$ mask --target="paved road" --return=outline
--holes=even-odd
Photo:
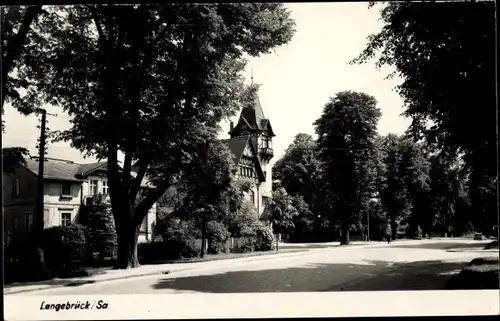
[[[451,248],[478,246],[478,241],[447,241],[419,242],[412,241],[366,248],[353,246],[349,247],[323,248],[291,257],[273,258],[251,262],[240,263],[229,260],[224,263],[192,270],[175,272],[169,275],[159,275],[85,285],[77,287],[66,287],[43,291],[43,295],[58,294],[134,294],[157,293],[238,293],[271,292],[336,291],[428,290],[443,289],[447,280],[462,269],[464,265],[477,257],[498,255],[498,253],[464,252],[447,252]],[[41,295],[42,291],[25,294],[23,295]]]

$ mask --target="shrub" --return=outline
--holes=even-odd
[[[18,233],[8,240],[10,241],[5,244],[4,260],[5,278],[5,283],[29,281],[38,281],[37,277],[32,274],[39,272],[36,268],[35,244],[32,233]]]
[[[58,226],[49,228],[44,231],[42,238],[42,247],[44,250],[45,259],[48,269],[56,275],[64,271],[75,268],[85,261],[87,256],[86,239],[86,230],[84,226],[77,224],[64,227]]]
[[[226,249],[225,245],[230,235],[227,229],[223,223],[215,221],[211,221],[207,223],[207,235],[206,235],[208,243],[208,253],[212,254],[216,254],[220,252],[224,252]]]
[[[80,221],[86,228],[87,249],[90,258],[94,259],[95,254],[100,259],[110,255],[108,249],[117,246],[117,235],[112,212],[110,207],[99,205],[91,205],[89,206],[83,206],[81,210],[81,216]]]
[[[197,256],[201,252],[195,241],[199,234],[193,224],[189,222],[176,220],[171,220],[169,226],[165,227],[164,232],[158,240],[150,243],[139,244],[138,249],[138,253],[139,257],[142,261],[149,262],[169,260],[181,258],[188,258]]]
[[[254,239],[254,247],[255,251],[269,251],[273,249],[274,243],[274,238],[271,229],[260,222],[257,222],[252,225],[255,234]]]
[[[180,256],[183,258],[191,258],[200,255],[201,250],[199,246],[196,243],[195,239],[186,239],[185,242],[181,243],[181,247]]]
[[[236,244],[231,250],[232,252],[239,253],[243,253],[250,252],[254,250],[253,243],[254,243],[252,238],[243,237],[235,239]]]
[[[236,212],[231,214],[227,220],[228,231],[230,232],[233,237],[243,237],[242,232],[243,230],[257,221],[257,212],[255,206],[248,201],[244,201],[240,209]]]

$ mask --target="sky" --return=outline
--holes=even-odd
[[[402,117],[403,101],[394,89],[402,80],[396,77],[390,80],[384,79],[392,70],[388,68],[376,69],[374,60],[362,65],[347,64],[365,48],[367,36],[380,30],[382,26],[377,7],[368,9],[368,3],[352,2],[350,3],[299,3],[287,4],[296,23],[296,32],[291,42],[270,54],[250,58],[244,75],[249,83],[253,69],[254,82],[260,84],[259,98],[266,118],[269,118],[276,136],[273,140],[275,155],[272,162],[280,158],[297,133],[308,133],[314,135],[313,122],[320,117],[324,106],[337,92],[348,90],[364,92],[375,97],[382,114],[378,127],[379,133],[383,135],[389,133],[402,134],[410,124],[410,120]],[[3,117],[6,123],[6,132],[3,136],[3,146],[19,146],[26,147],[32,155],[38,155],[36,150],[39,120],[37,116],[23,116],[7,104]],[[71,148],[69,143],[60,142],[48,145],[48,157],[71,160],[80,163],[96,161],[92,158],[85,159],[79,150]],[[70,128],[70,117],[59,108],[47,106],[48,112],[58,116],[48,116],[48,129],[53,130],[61,130]],[[228,138],[229,121],[223,121],[220,138]],[[231,119],[236,123],[239,115]]]

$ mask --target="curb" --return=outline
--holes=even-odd
[[[70,284],[75,283],[82,283],[81,285],[89,284],[93,284],[111,281],[123,280],[148,276],[167,274],[192,270],[200,268],[203,269],[204,267],[193,266],[195,267],[184,267],[177,269],[169,270],[167,266],[165,269],[124,276],[117,276],[99,280],[93,280],[89,278],[80,278],[66,279],[68,282],[64,284],[47,285],[45,286],[41,285],[35,288],[23,289],[8,291],[4,288],[4,295],[7,295],[23,293],[40,291],[66,287]],[[191,264],[211,262],[221,262],[233,260],[242,260],[239,262],[256,261],[274,258],[282,258],[308,253],[319,249],[305,249],[302,251],[298,251],[290,253],[262,255],[258,255],[247,257],[240,257],[223,259],[203,262],[193,262]],[[185,265],[190,263],[181,263]]]
[[[498,250],[496,249],[480,249],[462,248],[457,248],[455,249],[449,249],[445,251],[450,252],[471,252],[488,253],[498,253]]]
[[[90,282],[87,284],[93,284],[112,281],[123,280],[134,278],[165,274],[168,270],[167,274],[205,268],[204,266],[184,267],[177,269],[169,270],[168,266],[162,270],[158,270],[125,276],[120,276],[112,277],[100,280],[93,280],[89,278],[79,278],[67,279],[68,283],[52,285],[45,286],[41,285],[35,288],[14,290],[6,292],[4,287],[4,295],[7,295],[48,290],[65,287],[69,284],[82,282],[82,285],[86,285],[86,282]],[[239,262],[247,262],[286,258],[296,256],[307,254],[313,254],[325,250],[345,250],[360,249],[370,247],[375,247],[380,244],[377,243],[373,244],[369,244],[353,245],[345,247],[341,246],[336,246],[321,248],[307,249],[291,252],[293,253],[280,253],[265,255],[258,255],[246,257],[240,257],[201,262],[192,262],[192,264],[214,262],[222,262],[234,260],[239,260]],[[189,262],[181,264],[189,264]]]

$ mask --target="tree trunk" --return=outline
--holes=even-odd
[[[397,234],[397,225],[395,216],[392,216],[391,219],[391,238],[392,240],[396,240]]]
[[[138,240],[140,228],[141,224],[132,224],[132,222],[128,222],[128,228],[121,231],[117,230],[118,244],[118,256],[116,264],[114,269],[124,269],[135,268],[140,266],[138,259]]]
[[[350,237],[349,233],[350,227],[350,221],[348,218],[344,218],[341,223],[342,223],[341,230],[342,230],[341,241],[340,245],[349,245],[350,243]]]

